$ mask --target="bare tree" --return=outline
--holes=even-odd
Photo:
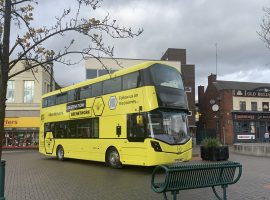
[[[270,8],[265,7],[263,8],[264,14],[264,18],[263,16],[262,22],[260,26],[261,30],[258,32],[257,32],[259,35],[261,39],[266,45],[267,48],[270,49]]]
[[[117,24],[115,20],[110,19],[110,15],[108,14],[100,20],[92,17],[86,18],[81,15],[81,10],[88,8],[90,13],[99,8],[100,0],[71,0],[76,2],[77,7],[70,9],[64,9],[62,13],[55,18],[55,22],[49,27],[44,26],[36,27],[32,25],[34,21],[33,11],[35,6],[38,4],[38,0],[0,0],[0,89],[0,161],[2,156],[2,143],[4,136],[4,125],[6,102],[7,84],[8,80],[17,75],[22,73],[27,70],[32,70],[40,65],[46,70],[47,63],[56,62],[68,65],[72,65],[76,63],[70,60],[69,57],[72,54],[79,54],[83,60],[87,55],[99,59],[98,55],[103,54],[113,58],[113,47],[105,45],[103,37],[108,36],[112,38],[131,38],[140,35],[144,30],[140,29],[134,33],[131,28],[121,27]],[[78,49],[74,48],[77,41],[70,39],[70,32],[75,33],[87,38],[89,43],[86,48]],[[56,38],[66,45],[60,50],[46,48],[46,42]],[[17,71],[12,70],[17,63],[22,61],[27,64],[28,68]],[[11,30],[18,32],[16,38],[11,38]]]

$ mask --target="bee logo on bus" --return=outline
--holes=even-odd
[[[103,112],[105,106],[103,101],[102,97],[99,97],[95,98],[93,105],[93,111],[95,116],[101,116]]]

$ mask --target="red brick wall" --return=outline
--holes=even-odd
[[[205,92],[200,91],[199,100],[199,104],[198,104],[201,115],[200,118],[198,129],[214,129],[216,133],[216,137],[219,138],[222,143],[233,144],[234,140],[232,117],[231,111],[232,113],[233,105],[232,90],[218,90],[214,84],[212,84],[216,82],[216,76],[211,74],[208,78],[208,84],[207,88]],[[212,109],[213,104],[219,105],[219,109],[216,113]]]

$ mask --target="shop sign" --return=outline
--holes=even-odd
[[[237,139],[242,140],[244,140],[255,139],[255,135],[237,135]]]
[[[260,88],[257,88],[253,90],[234,90],[233,93],[234,96],[249,97],[255,97],[270,98],[270,88],[264,87]]]
[[[234,117],[234,119],[245,119],[254,120],[255,119],[255,115],[241,114],[235,114]]]
[[[19,117],[17,118],[5,118],[4,123],[4,127],[7,128],[24,128],[35,127],[39,128],[40,124],[40,118],[38,117]]]
[[[265,119],[270,120],[270,115],[258,115],[258,117],[256,118],[261,119]]]
[[[233,119],[238,120],[270,120],[270,114],[233,114]]]

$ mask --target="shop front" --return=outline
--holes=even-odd
[[[5,128],[5,137],[2,144],[3,148],[37,148],[38,146],[38,138],[39,132],[40,118],[38,117],[19,117],[17,118],[5,118],[4,126]]]
[[[263,142],[264,140],[264,133],[268,130],[270,130],[270,113],[262,112],[234,112],[232,113],[233,117],[233,123],[234,137],[235,143],[244,142]]]

